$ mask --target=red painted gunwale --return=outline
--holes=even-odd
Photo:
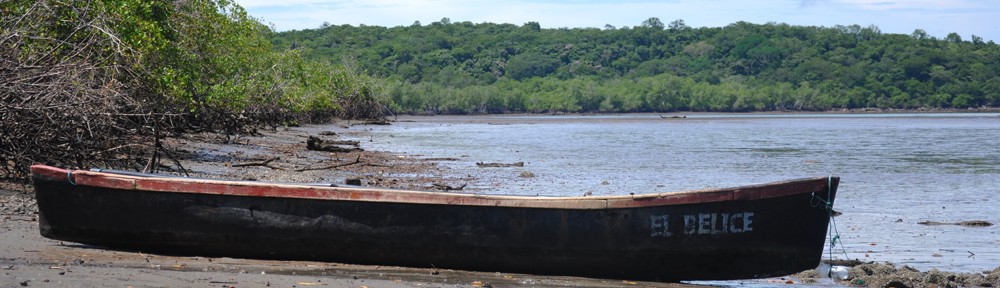
[[[369,188],[326,187],[260,182],[178,178],[174,177],[141,177],[83,170],[72,170],[37,164],[31,167],[32,175],[51,181],[64,181],[78,185],[102,188],[171,193],[182,193],[314,199],[424,204],[514,207],[568,209],[589,209],[634,208],[741,200],[753,200],[788,196],[798,194],[826,191],[830,178],[818,177],[731,188],[686,191],[622,196],[541,197],[466,194],[423,191]]]

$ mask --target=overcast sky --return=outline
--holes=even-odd
[[[317,28],[326,22],[332,25],[350,24],[356,26],[360,24],[391,27],[412,25],[416,20],[426,25],[446,17],[453,22],[482,22],[522,24],[531,21],[539,22],[543,28],[625,26],[638,26],[649,17],[657,17],[665,24],[681,18],[690,27],[721,27],[739,21],[761,24],[773,22],[804,26],[860,25],[864,27],[875,24],[884,33],[910,34],[916,29],[922,29],[937,38],[944,38],[948,33],[955,32],[968,42],[973,34],[1000,44],[1000,1],[994,0],[775,0],[767,1],[745,0],[669,0],[665,1],[639,0],[511,0],[503,1],[481,0],[468,1],[446,0],[235,0],[253,16],[273,25],[279,31]]]

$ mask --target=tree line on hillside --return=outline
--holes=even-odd
[[[452,22],[447,17],[435,23],[393,27],[341,25],[274,33],[271,42],[276,50],[304,51],[307,58],[348,62],[374,75],[387,78],[393,109],[406,113],[603,112],[734,111],[817,110],[873,108],[917,109],[922,108],[959,108],[1000,107],[1000,46],[974,35],[967,41],[955,32],[940,40],[919,29],[908,35],[882,33],[878,27],[857,25],[828,27],[798,26],[777,23],[757,24],[739,22],[720,28],[691,28],[680,19],[667,24],[653,17],[634,27],[574,28],[542,29],[536,21],[522,25],[485,23]]]
[[[386,101],[379,79],[364,75],[343,65],[308,59],[299,51],[275,51],[270,42],[272,31],[230,0],[161,1],[157,0],[100,0],[94,1],[0,0],[0,84],[0,174],[0,178],[26,180],[29,165],[36,163],[80,168],[101,167],[150,171],[158,167],[158,160],[171,154],[159,140],[166,136],[201,131],[234,133],[251,131],[256,128],[308,121],[323,121],[334,116],[351,118],[382,117]]]

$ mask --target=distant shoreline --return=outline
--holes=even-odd
[[[918,114],[949,113],[1000,113],[1000,107],[981,107],[977,108],[967,108],[963,109],[951,108],[930,108],[908,109],[882,108],[867,108],[839,109],[818,111],[794,110],[755,111],[741,112],[692,111],[650,112],[555,112],[537,113],[523,112],[501,113],[479,113],[475,114],[445,113],[438,114],[432,113],[406,113],[396,114],[400,116],[514,116],[537,115],[616,115],[645,114],[671,116],[693,115],[704,114],[729,114],[736,115],[743,114],[747,115],[756,114],[801,114],[805,115],[812,114]],[[394,117],[390,114],[389,118]]]
[[[981,107],[977,108],[968,108],[964,109],[948,108],[930,108],[908,109],[898,109],[890,108],[886,109],[878,108],[867,108],[845,109],[823,111],[822,113],[883,113],[888,114],[893,113],[995,113],[1000,112],[1000,107]]]

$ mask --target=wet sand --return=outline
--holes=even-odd
[[[30,187],[5,183],[0,189],[0,252],[0,286],[26,287],[105,287],[109,286],[158,287],[196,286],[213,287],[558,287],[689,287],[693,285],[568,277],[361,265],[300,261],[282,261],[145,254],[140,251],[122,251],[46,239],[38,235],[37,212]],[[478,193],[498,189],[522,176],[495,169],[456,169],[440,163],[457,160],[418,155],[404,155],[381,151],[359,151],[340,153],[306,150],[305,141],[311,135],[327,140],[349,139],[360,140],[363,149],[367,126],[336,125],[309,126],[266,131],[258,135],[225,136],[213,134],[198,134],[168,140],[177,162],[165,158],[161,173],[179,174],[182,166],[191,176],[212,178],[288,182],[321,182],[343,184],[349,179],[356,179],[366,186],[430,190],[463,187],[463,192]],[[812,270],[789,277],[756,280],[711,282],[702,284],[726,286],[768,286],[793,284],[835,286],[854,285],[880,287],[895,283],[913,287],[925,286],[929,283],[1000,286],[1000,268],[993,271],[970,271],[966,274],[915,271],[889,264],[866,264],[851,269],[851,281],[836,282],[820,277]]]
[[[536,287],[637,287],[683,287],[683,285],[565,277],[542,276],[501,273],[473,272],[438,269],[419,269],[400,267],[353,265],[348,264],[301,261],[285,261],[158,255],[132,251],[121,251],[46,239],[38,234],[36,221],[30,216],[5,216],[0,228],[0,249],[5,253],[0,258],[0,286],[7,287],[223,287],[483,287],[531,286]]]

